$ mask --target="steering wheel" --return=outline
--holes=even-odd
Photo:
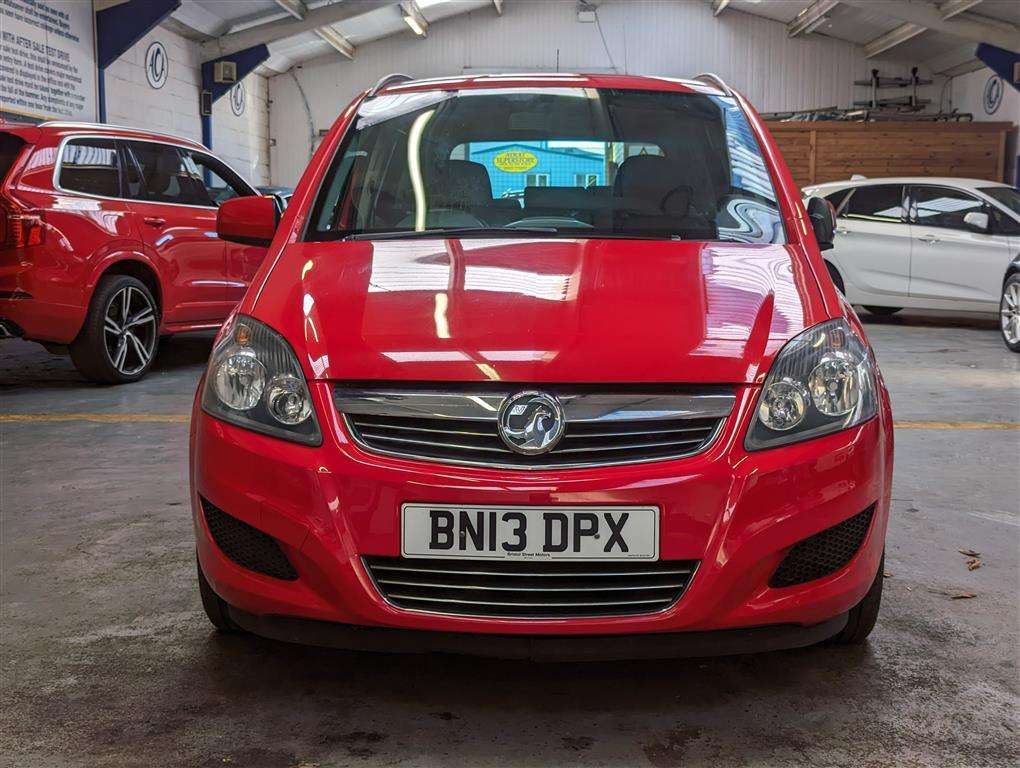
[[[465,228],[488,228],[487,223],[471,213],[462,210],[451,208],[435,208],[427,210],[426,223],[426,228],[444,228],[448,227]],[[413,227],[415,223],[415,216],[407,216],[396,225],[400,228]]]
[[[509,223],[504,226],[509,229],[536,227],[577,228],[592,229],[593,225],[572,217],[549,217],[538,216],[523,218]]]

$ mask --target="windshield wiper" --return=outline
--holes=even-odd
[[[430,237],[499,236],[532,235],[539,234],[541,235],[556,234],[562,231],[554,227],[515,227],[511,228],[491,227],[458,227],[443,228],[439,227],[420,230],[402,230],[354,233],[340,239],[344,241],[406,239]]]

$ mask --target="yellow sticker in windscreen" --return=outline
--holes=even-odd
[[[520,173],[533,169],[538,163],[538,158],[534,153],[520,150],[508,150],[495,155],[493,160],[495,167],[502,171],[510,173]]]

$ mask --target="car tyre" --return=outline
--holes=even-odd
[[[1008,277],[1003,286],[1002,297],[1000,303],[1000,329],[1005,344],[1013,353],[1020,353],[1020,273],[1014,273]]]
[[[880,609],[884,577],[884,551],[875,578],[868,592],[862,600],[849,611],[847,624],[842,630],[827,642],[837,645],[858,645],[863,644],[874,629]]]
[[[879,316],[891,316],[902,310],[902,307],[891,307],[877,306],[863,305],[865,309],[872,314]]]
[[[203,608],[210,622],[220,633],[233,633],[241,631],[238,625],[230,618],[228,605],[215,593],[205,577],[196,553],[196,564],[200,596]]]
[[[841,275],[835,266],[826,260],[825,264],[829,274],[835,286],[841,294],[845,295],[845,285]]]
[[[158,305],[149,289],[138,279],[125,275],[109,275],[100,280],[93,294],[83,327],[69,347],[73,363],[84,377],[94,382],[114,384],[134,382],[144,377],[150,368],[157,352],[159,341],[159,312]]]

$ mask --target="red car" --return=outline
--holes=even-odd
[[[90,380],[115,383],[135,381],[145,375],[154,360],[160,337],[179,332],[218,327],[244,294],[265,254],[265,248],[216,238],[216,210],[225,199],[259,194],[237,174],[200,145],[185,139],[115,126],[72,123],[15,124],[0,122],[0,338],[17,336],[40,342],[55,352],[69,351],[78,370]]]
[[[865,640],[878,614],[893,461],[892,422],[888,396],[859,321],[829,280],[818,248],[832,245],[833,214],[823,200],[810,200],[807,211],[774,142],[749,104],[718,80],[552,74],[462,77],[418,82],[389,78],[345,109],[310,164],[278,228],[267,199],[228,200],[218,211],[221,238],[273,244],[250,290],[220,333],[195,401],[191,430],[192,500],[203,605],[216,628],[341,647],[573,658],[718,653]],[[503,198],[504,190],[524,186],[520,200]]]

